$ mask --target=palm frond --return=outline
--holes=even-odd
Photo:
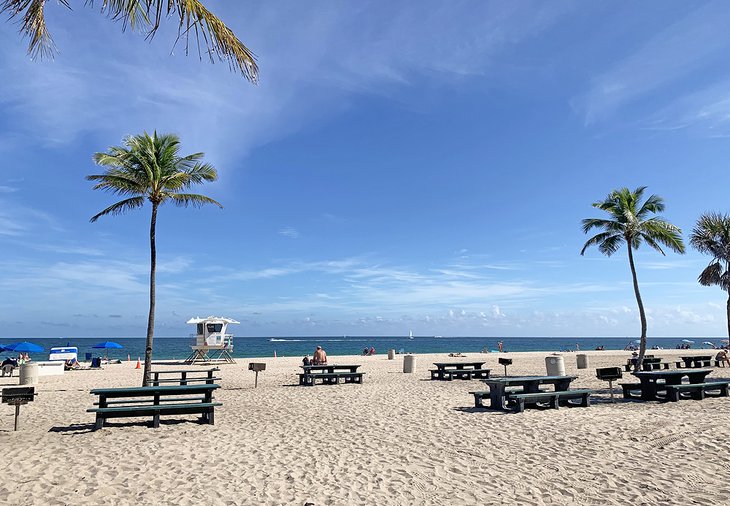
[[[23,37],[29,37],[28,53],[32,58],[39,57],[52,57],[56,51],[54,43],[46,24],[45,17],[45,8],[46,0],[0,0],[0,13],[8,13],[11,20],[22,15],[22,20],[19,30]],[[67,0],[60,0],[60,3],[68,7]]]
[[[701,285],[706,286],[718,285],[721,283],[723,272],[722,266],[719,261],[713,261],[699,274],[698,281]]]
[[[217,206],[220,208],[224,208],[221,204],[212,198],[206,196],[195,194],[176,194],[175,193],[167,195],[167,199],[171,201],[175,206],[184,207],[192,206],[198,208],[209,203]]]
[[[129,210],[135,209],[143,206],[145,200],[144,197],[139,196],[123,200],[112,205],[95,215],[90,220],[90,222],[96,222],[101,217],[107,215],[116,215],[121,214]]]
[[[610,232],[602,232],[590,238],[584,245],[580,253],[582,256],[588,248],[595,245],[603,252],[602,248],[604,243],[608,243],[608,249],[615,248],[614,251],[617,250],[621,243],[624,239],[621,235]]]
[[[641,234],[648,243],[648,237],[655,243],[662,244],[677,253],[684,253],[685,249],[680,228],[659,217],[655,217],[641,222]]]

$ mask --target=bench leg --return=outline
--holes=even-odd
[[[160,420],[160,416],[159,412],[158,412],[153,415],[152,427],[154,428],[158,428],[159,426]]]
[[[550,407],[554,409],[559,409],[560,405],[559,398],[557,395],[550,398]],[[565,400],[568,402],[570,401]]]
[[[207,414],[207,423],[211,425],[214,425],[214,408],[211,408],[209,412]]]
[[[522,413],[524,412],[525,408],[525,403],[524,399],[517,399],[515,402],[514,408],[515,412]]]
[[[102,428],[103,428],[104,422],[105,420],[103,416],[99,413],[97,413],[94,428],[94,430],[98,430]]]
[[[475,403],[475,408],[484,408],[483,401],[483,396],[479,395],[474,395]]]

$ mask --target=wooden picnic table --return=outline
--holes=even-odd
[[[565,391],[569,389],[571,382],[578,377],[573,375],[571,376],[532,376],[492,378],[483,380],[489,387],[490,404],[488,408],[495,409],[506,410],[505,399],[508,394],[505,390],[511,386],[511,393],[536,393],[540,391],[540,385],[547,384],[553,385],[555,391]]]
[[[712,359],[713,359],[713,355],[696,355],[694,356],[680,356],[680,358],[684,363],[684,368],[689,368],[693,367],[698,368],[705,367],[709,367]],[[677,362],[678,368],[681,364],[681,362]]]
[[[360,366],[360,364],[349,364],[351,365],[343,364],[338,365],[334,364],[320,364],[316,365],[305,365],[299,366],[304,369],[304,372],[308,374],[318,372],[329,373],[333,373],[339,371],[351,372],[352,373],[357,372],[357,370]]]
[[[641,381],[641,400],[659,400],[657,395],[658,391],[666,390],[665,385],[681,385],[684,377],[687,377],[690,384],[699,384],[704,382],[706,376],[713,371],[710,369],[678,369],[673,370],[665,370],[643,371],[632,373]]]
[[[431,371],[431,380],[450,380],[454,377],[465,379],[470,379],[474,377],[479,378],[489,378],[490,369],[483,369],[484,361],[474,361],[470,362],[462,361],[458,362],[435,362],[436,369]]]

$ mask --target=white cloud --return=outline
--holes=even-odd
[[[295,239],[299,238],[300,234],[297,230],[292,227],[282,227],[278,232],[278,234],[288,238]]]

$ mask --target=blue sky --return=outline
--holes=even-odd
[[[0,307],[1,337],[143,336],[146,323],[149,258],[147,209],[90,224],[88,219],[113,201],[113,196],[93,191],[83,176],[99,172],[90,157],[129,135],[152,129],[180,134],[185,154],[202,150],[219,171],[220,181],[199,190],[224,204],[224,210],[161,208],[158,224],[157,336],[185,335],[192,330],[183,323],[193,315],[219,314],[239,319],[238,335],[407,335],[554,336],[634,336],[640,331],[625,253],[607,259],[594,250],[581,257],[580,219],[598,215],[590,205],[616,187],[644,185],[667,200],[665,216],[688,234],[700,213],[728,210],[728,161],[730,157],[730,12],[724,2],[673,1],[621,2],[404,2],[212,2],[208,5],[258,54],[262,82],[253,87],[222,64],[212,65],[173,47],[174,32],[164,28],[150,44],[79,4],[73,12],[50,3],[47,20],[60,52],[54,60],[30,61],[14,24],[0,23]],[[636,256],[651,336],[723,336],[726,331],[724,291],[698,285],[696,277],[709,260],[693,251],[665,256],[642,248]]]

